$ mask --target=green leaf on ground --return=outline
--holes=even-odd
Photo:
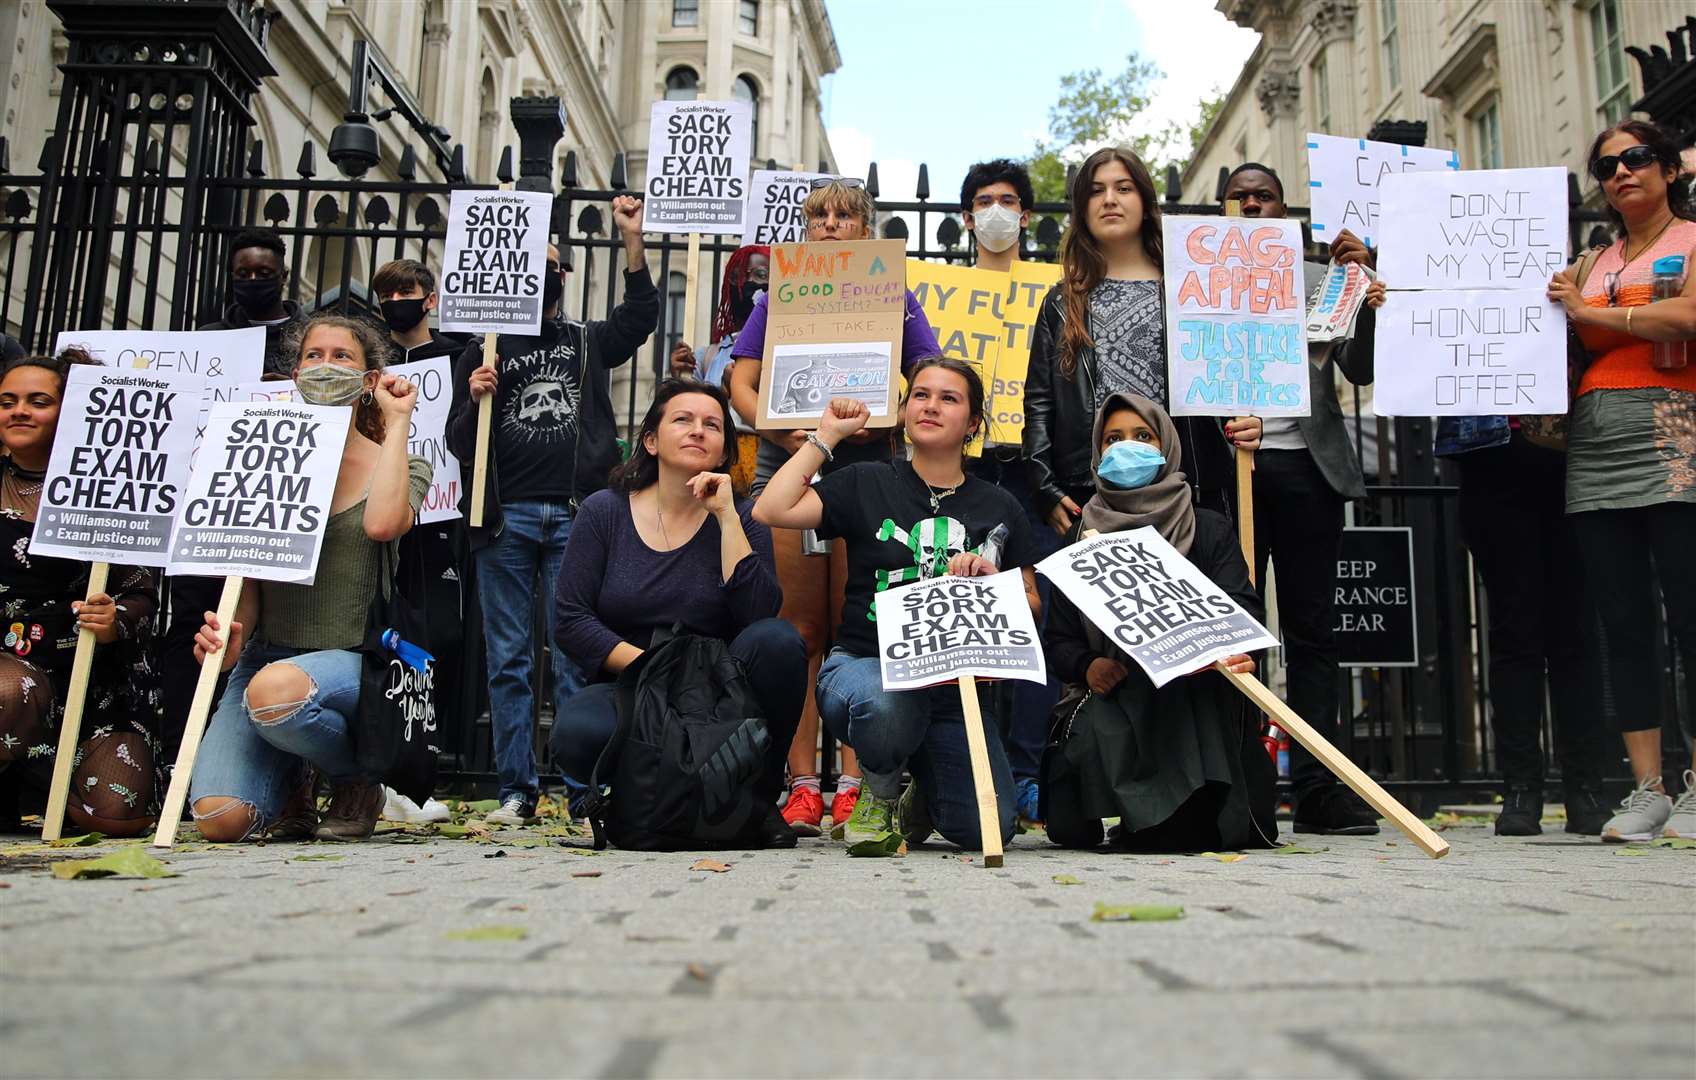
[[[463,824],[443,823],[436,823],[431,826],[436,835],[452,839],[482,839],[490,836],[490,829],[479,822]]]
[[[1176,905],[1109,905],[1098,901],[1091,916],[1091,922],[1148,921],[1171,921],[1181,919],[1184,915],[1184,907]]]
[[[1213,859],[1222,863],[1234,863],[1247,857],[1242,853],[1224,853],[1205,851],[1197,854],[1201,857]]]
[[[496,844],[504,847],[535,848],[550,846],[550,842],[546,837],[538,836],[521,836],[508,837],[504,836],[495,840]]]
[[[157,859],[136,847],[129,847],[96,859],[86,860],[69,860],[56,863],[51,867],[55,878],[64,880],[111,877],[142,878],[165,878],[178,876]]]
[[[1082,880],[1071,874],[1058,874],[1053,876],[1051,880],[1057,885],[1068,886],[1083,885]]]
[[[463,812],[485,814],[499,809],[501,804],[497,798],[477,801],[460,803],[458,808]]]
[[[56,848],[84,847],[98,845],[104,838],[104,834],[97,832],[91,832],[79,836],[64,838],[48,842],[49,846]]]
[[[489,925],[480,927],[449,932],[446,937],[452,940],[469,941],[515,941],[524,940],[529,932],[523,927],[505,925]]]
[[[899,832],[889,831],[878,834],[876,837],[848,846],[847,852],[851,857],[886,857],[906,853],[905,838]]]
[[[1302,855],[1317,854],[1328,850],[1328,848],[1312,848],[1291,844],[1278,846],[1270,849],[1270,854],[1291,855]]]
[[[1644,856],[1648,853],[1645,849],[1637,847],[1623,847],[1615,850],[1614,854],[1620,856]]]
[[[1696,850],[1696,839],[1677,837],[1664,837],[1651,841],[1650,846],[1658,848],[1670,848],[1676,850]]]
[[[317,862],[340,861],[347,856],[340,854],[301,854],[293,857],[291,861],[306,862]]]

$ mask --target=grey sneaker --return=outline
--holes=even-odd
[[[1619,808],[1603,827],[1601,837],[1604,842],[1621,843],[1631,841],[1649,841],[1660,836],[1672,813],[1672,800],[1651,786],[1657,778],[1652,776],[1640,782],[1636,789],[1623,800]]]
[[[1683,775],[1683,791],[1671,808],[1670,816],[1664,824],[1662,835],[1669,838],[1696,839],[1696,771],[1687,770]]]
[[[488,813],[483,820],[486,824],[507,827],[518,827],[531,824],[537,820],[534,808],[522,795],[514,794],[506,797],[499,808]]]
[[[897,801],[894,817],[897,831],[901,832],[908,845],[914,847],[925,842],[933,834],[934,826],[918,784],[915,779],[909,783]]]

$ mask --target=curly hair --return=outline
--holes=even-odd
[[[766,245],[746,245],[737,249],[726,263],[723,271],[719,302],[713,316],[712,327],[712,340],[718,341],[740,329],[735,320],[734,301],[749,278],[751,260],[755,255],[770,258],[770,248]]]
[[[320,313],[312,316],[291,329],[284,338],[284,352],[296,357],[291,370],[291,377],[298,372],[305,345],[315,330],[322,328],[341,330],[350,334],[360,350],[367,371],[382,371],[394,356],[394,346],[390,338],[369,321],[332,313]],[[385,424],[380,410],[375,403],[363,397],[355,405],[355,427],[363,435],[374,442],[382,443],[385,433]]]

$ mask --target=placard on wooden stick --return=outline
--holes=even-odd
[[[767,320],[759,390],[757,425],[759,429],[815,429],[832,397],[855,397],[868,405],[870,429],[896,426],[906,295],[904,242],[896,239],[773,246]]]

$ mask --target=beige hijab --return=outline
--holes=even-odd
[[[1157,432],[1166,463],[1154,480],[1143,487],[1131,490],[1113,487],[1095,476],[1096,493],[1082,509],[1082,528],[1108,534],[1151,525],[1182,554],[1188,557],[1195,535],[1195,520],[1190,488],[1181,469],[1181,449],[1177,429],[1167,412],[1153,400],[1130,392],[1109,394],[1095,418],[1092,440],[1092,473],[1102,457],[1102,439],[1107,416],[1120,409],[1130,408]]]

